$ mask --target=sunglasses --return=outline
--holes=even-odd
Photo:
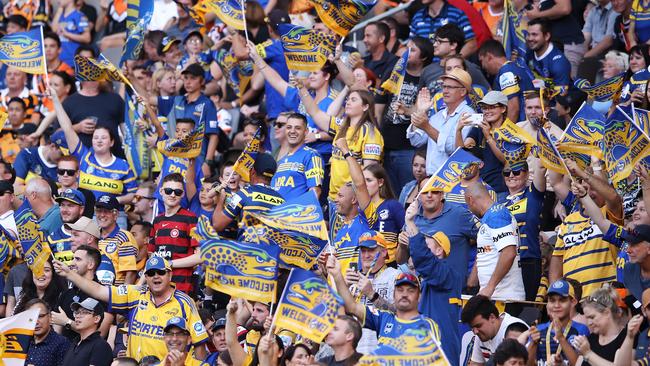
[[[278,128],[283,128],[286,124],[287,123],[279,122],[275,122],[274,125],[274,127],[280,129]]]
[[[514,171],[510,170],[503,170],[502,173],[504,177],[508,177],[512,175],[511,174],[514,176],[519,176],[522,174],[523,170]]]
[[[172,195],[172,193],[177,196],[179,197],[183,195],[184,191],[181,189],[164,188],[163,191],[166,195]]]
[[[133,201],[137,203],[138,202],[143,199],[150,200],[156,199],[153,197],[143,196],[139,195],[135,195],[133,199]]]
[[[58,175],[65,176],[65,175],[70,176],[74,176],[77,170],[73,169],[57,169],[57,171]]]
[[[145,276],[150,277],[152,277],[156,275],[162,276],[166,275],[167,271],[159,269],[155,269],[145,272]]]

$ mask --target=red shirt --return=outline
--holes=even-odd
[[[160,215],[155,218],[153,223],[153,227],[150,233],[150,240],[148,246],[148,252],[166,259],[169,261],[187,257],[193,254],[197,246],[198,248],[198,242],[190,237],[190,231],[197,225],[197,218],[195,214],[185,209],[181,208],[177,213],[171,216]],[[172,281],[176,283],[176,288],[189,294],[193,288],[191,278],[193,272],[193,268],[174,268],[172,271]]]
[[[471,25],[477,41],[477,47],[480,47],[487,40],[492,39],[492,34],[489,28],[483,19],[480,13],[471,5],[467,1],[463,0],[446,0],[449,4],[456,7],[465,13]]]

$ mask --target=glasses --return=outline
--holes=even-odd
[[[79,309],[72,312],[74,316],[78,316],[93,315],[94,313],[94,312],[86,310]]]
[[[154,269],[146,272],[145,271],[145,276],[150,277],[152,277],[156,275],[161,276],[163,276],[167,274],[167,271],[158,269]]]
[[[510,170],[503,170],[502,173],[504,177],[508,177],[512,175],[511,174],[516,177],[516,176],[520,176],[522,174],[523,170],[514,171]]]
[[[184,191],[181,189],[164,188],[163,191],[166,195],[172,195],[172,193],[177,196],[179,197],[183,195]]]
[[[286,124],[287,123],[279,122],[275,122],[274,125],[274,127],[279,129],[284,127]]]
[[[464,89],[464,87],[462,86],[457,86],[447,85],[443,84],[442,87],[443,91],[445,89]]]
[[[135,195],[133,199],[133,202],[136,203],[142,199],[151,200],[156,199],[153,197],[143,196],[139,195]]]
[[[165,332],[165,336],[173,338],[176,337],[184,337],[188,335],[188,333],[184,331],[179,331],[177,332]]]
[[[434,44],[437,43],[450,43],[450,41],[445,39],[438,38],[436,37],[433,42]]]
[[[58,176],[59,175],[63,176],[67,175],[69,176],[73,176],[75,175],[77,170],[75,169],[57,169]]]

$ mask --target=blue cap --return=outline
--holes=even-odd
[[[61,129],[50,136],[50,141],[59,147],[59,148],[68,149],[68,148],[64,133]]]
[[[150,270],[162,270],[171,271],[171,267],[168,261],[165,259],[158,256],[153,256],[147,260],[145,267],[145,273],[149,271]]]
[[[167,321],[166,325],[164,328],[164,332],[170,331],[169,330],[169,328],[174,327],[176,327],[189,333],[187,326],[186,320],[184,318],[176,316],[177,317],[173,317]]]
[[[85,197],[81,191],[74,189],[68,188],[61,193],[55,200],[55,201],[60,203],[63,200],[71,202],[80,206],[85,206],[86,202]]]
[[[566,281],[561,279],[554,282],[549,288],[546,295],[557,294],[563,297],[572,296],[570,297],[575,298],[574,288]]]
[[[387,247],[387,243],[385,239],[382,234],[375,230],[371,230],[364,233],[359,237],[359,241],[358,246],[361,247],[373,249],[379,246],[385,248]]]
[[[408,284],[415,287],[420,288],[420,284],[419,280],[417,276],[411,273],[401,272],[396,276],[395,281],[395,287],[404,284]]]
[[[95,205],[96,208],[101,208],[111,210],[119,210],[120,206],[119,203],[115,197],[111,195],[102,195],[96,200]]]

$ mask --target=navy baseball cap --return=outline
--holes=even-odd
[[[408,284],[415,287],[420,288],[420,284],[419,280],[416,275],[415,275],[411,273],[402,272],[396,276],[395,281],[395,286],[398,286],[404,284]]]
[[[145,273],[149,271],[150,270],[160,270],[171,271],[171,267],[168,261],[165,259],[158,256],[153,256],[147,260],[145,267]]]
[[[64,200],[71,202],[80,206],[85,206],[86,201],[83,193],[76,189],[69,188],[62,192],[55,200],[55,201],[59,203]]]
[[[187,326],[186,320],[184,318],[176,316],[171,318],[167,321],[166,325],[164,328],[164,332],[168,332],[171,327],[176,327],[180,329],[189,333]]]
[[[117,200],[114,196],[110,195],[103,195],[99,197],[95,203],[95,208],[100,208],[112,210],[119,210],[120,206]]]
[[[64,133],[62,130],[61,130],[54,132],[50,137],[50,141],[59,147],[59,148],[68,149],[68,148]]]
[[[268,178],[272,178],[277,170],[277,164],[274,158],[270,154],[266,153],[261,153],[257,155],[257,156],[253,167],[256,173],[261,176],[264,176]]]
[[[214,331],[215,331],[221,328],[225,328],[226,323],[226,319],[224,318],[220,318],[212,325],[211,330]]]
[[[641,224],[643,225],[638,225],[623,238],[631,245],[640,244],[638,243],[645,242],[650,243],[650,225],[645,225]]]
[[[547,292],[548,295],[557,294],[563,297],[569,297],[575,298],[575,293],[573,288],[570,283],[562,279],[561,279],[554,282],[549,288]]]
[[[199,77],[203,77],[205,75],[205,71],[201,65],[197,63],[194,63],[189,65],[181,72],[182,76],[187,74]]]

